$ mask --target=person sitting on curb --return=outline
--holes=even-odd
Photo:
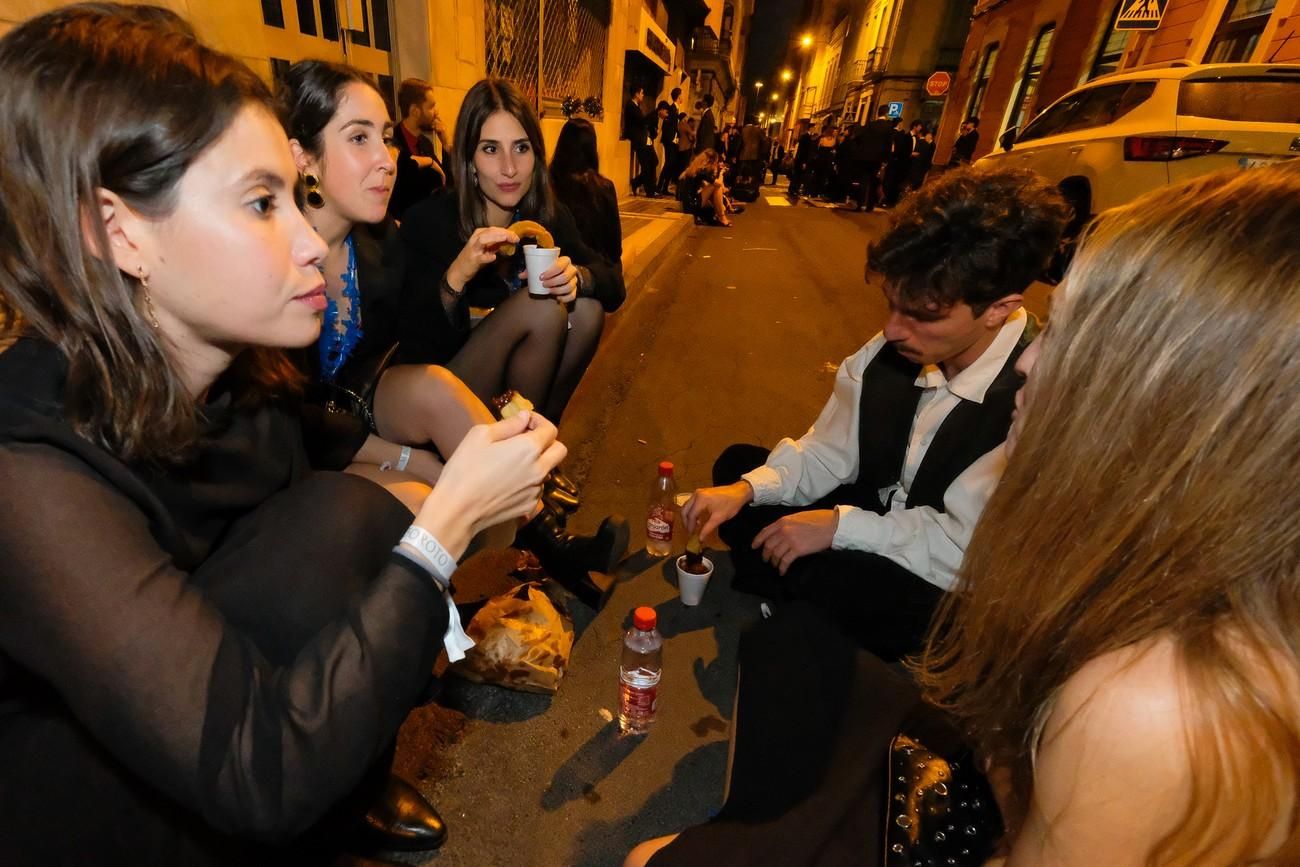
[[[973,524],[993,485],[981,483],[950,491],[957,476],[1005,440],[1020,379],[1013,365],[1032,335],[1022,296],[1054,252],[1069,211],[1057,190],[1025,170],[972,169],[952,173],[911,198],[894,216],[891,228],[868,251],[868,276],[880,274],[891,314],[883,330],[839,366],[833,394],[812,428],[799,440],[785,439],[771,451],[755,445],[732,445],[714,463],[714,487],[697,490],[683,509],[687,525],[705,535],[716,529],[732,550],[737,589],[777,598],[807,598],[846,615],[845,624],[863,645],[886,660],[917,650],[932,613],[953,581]],[[962,500],[966,522],[949,519],[945,494]],[[996,481],[997,462],[990,458],[989,470]],[[855,596],[870,604],[845,606]]]
[[[728,191],[722,176],[723,167],[718,153],[710,149],[698,153],[683,172],[679,180],[678,194],[685,211],[694,214],[697,223],[706,222],[727,228],[733,225],[726,215],[731,212],[726,195]]]

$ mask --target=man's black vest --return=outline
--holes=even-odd
[[[886,508],[879,501],[879,491],[901,481],[909,439],[923,389],[915,384],[923,366],[909,361],[887,344],[864,369],[859,414],[859,472],[851,504],[883,514]],[[907,494],[907,508],[926,506],[944,512],[944,494],[953,481],[975,461],[1007,438],[1015,395],[1024,379],[1014,370],[1015,363],[1031,339],[1031,328],[1027,328],[987,391],[982,404],[962,399],[943,421],[929,445]]]

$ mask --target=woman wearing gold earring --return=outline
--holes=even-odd
[[[325,202],[320,190],[320,180],[318,176],[311,172],[307,172],[302,175],[304,186],[306,203],[313,208],[320,209],[324,207]]]
[[[307,190],[308,218],[330,247],[324,265],[327,300],[320,343],[304,362],[315,386],[308,412],[308,444],[320,466],[343,467],[374,480],[400,495],[413,484],[437,482],[442,465],[472,426],[494,419],[484,402],[447,368],[433,364],[392,364],[399,333],[399,296],[407,273],[405,252],[398,241],[396,224],[385,214],[394,183],[395,163],[387,145],[393,127],[379,91],[364,73],[342,64],[305,60],[288,69],[281,94],[292,149]],[[602,594],[588,577],[588,571],[609,572],[627,548],[628,530],[622,519],[607,519],[594,536],[574,536],[564,531],[563,518],[553,506],[540,504],[520,536],[520,544],[536,553],[547,571],[593,606],[599,606]]]

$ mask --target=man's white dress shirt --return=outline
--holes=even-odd
[[[912,424],[901,480],[877,492],[882,505],[889,505],[885,515],[846,505],[837,505],[838,525],[831,548],[839,550],[856,550],[882,555],[942,589],[951,589],[976,521],[1006,467],[1005,449],[1000,445],[976,461],[953,482],[944,494],[945,513],[929,507],[907,508],[908,492],[928,447],[947,415],[963,400],[980,403],[1010,357],[1026,326],[1027,314],[1022,307],[1010,315],[991,345],[976,361],[949,381],[937,365],[924,366],[915,383],[923,389]],[[753,505],[805,506],[817,501],[837,488],[858,480],[860,403],[863,373],[886,343],[882,332],[839,366],[832,395],[810,430],[798,440],[784,438],[772,451],[764,465],[742,476],[755,491]]]

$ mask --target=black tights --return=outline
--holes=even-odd
[[[475,327],[466,343],[447,365],[485,404],[507,389],[513,389],[528,398],[550,420],[557,423],[594,355],[603,329],[605,313],[598,301],[583,297],[574,302],[572,312],[552,300],[531,298],[526,291],[519,291],[499,305]]]

